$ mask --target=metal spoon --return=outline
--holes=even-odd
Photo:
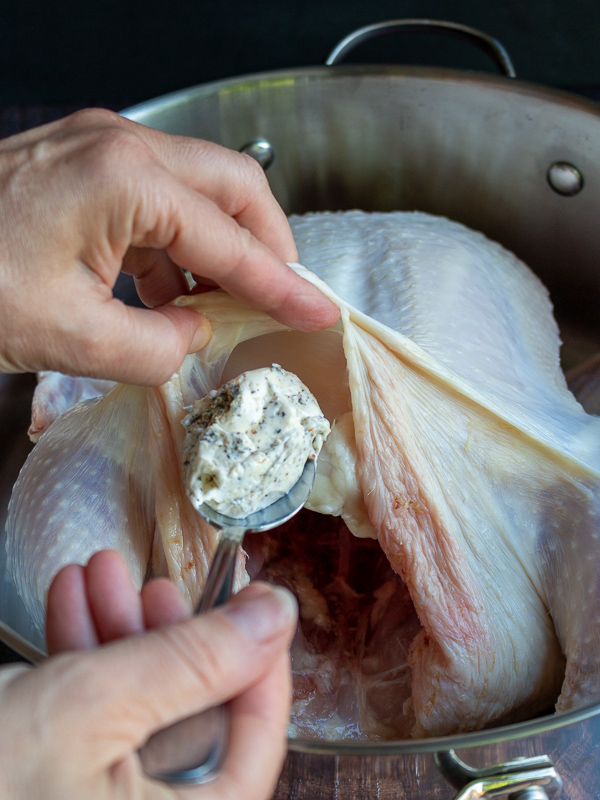
[[[212,707],[200,714],[177,723],[153,735],[139,752],[143,769],[149,777],[174,785],[195,785],[211,781],[218,773],[225,758],[229,735],[230,713],[227,705]],[[231,595],[237,555],[245,533],[266,531],[279,526],[295,516],[306,503],[314,482],[316,465],[315,460],[309,459],[300,478],[288,493],[269,506],[243,519],[236,519],[223,515],[204,503],[195,508],[213,527],[221,530],[221,537],[210,568],[206,585],[195,613],[204,613],[226,602]]]

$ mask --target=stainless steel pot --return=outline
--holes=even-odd
[[[568,368],[600,348],[600,221],[600,106],[569,94],[516,81],[509,58],[496,41],[463,26],[445,24],[445,31],[473,39],[493,56],[506,76],[392,66],[329,66],[255,75],[191,88],[127,109],[126,117],[161,130],[208,139],[251,154],[266,166],[273,191],[288,214],[323,209],[421,210],[458,220],[503,243],[531,266],[550,289],[565,342],[562,359]],[[509,794],[521,800],[542,800],[550,796],[581,800],[600,797],[600,703],[586,709],[493,730],[435,740],[364,744],[290,741],[288,758],[276,794],[277,800],[315,800],[477,798]],[[27,451],[25,436],[33,381],[24,376],[0,376],[0,432],[5,449],[0,469],[0,522],[2,530],[10,489]],[[2,584],[0,590],[0,638],[34,661],[44,649],[9,581],[2,560]],[[433,24],[429,21],[415,20],[373,25],[350,36],[332,53],[332,63],[365,37],[387,31]]]

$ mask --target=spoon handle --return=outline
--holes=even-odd
[[[238,551],[245,533],[243,528],[223,528],[219,541],[209,572],[204,590],[196,608],[196,614],[204,613],[225,603],[231,597]]]
[[[230,710],[227,704],[210,708],[199,714],[177,723],[154,734],[138,752],[145,773],[150,777],[172,785],[197,785],[212,780],[220,770],[227,750],[230,724]],[[204,613],[226,602],[231,595],[238,551],[245,532],[243,528],[224,528],[209,571],[205,588],[195,612]]]

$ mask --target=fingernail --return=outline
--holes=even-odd
[[[212,337],[212,328],[210,322],[203,316],[199,314],[200,321],[189,348],[189,353],[194,353],[203,348],[208,344]]]
[[[283,587],[271,587],[268,591],[245,600],[227,604],[220,609],[237,628],[249,639],[258,643],[265,642],[277,636],[297,620],[298,614],[297,602],[293,594]]]

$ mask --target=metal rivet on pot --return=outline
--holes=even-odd
[[[584,182],[582,174],[576,166],[567,162],[555,162],[548,168],[547,177],[550,186],[558,193],[565,196],[573,196],[579,193],[583,187]]]
[[[547,794],[543,788],[539,786],[534,786],[509,795],[508,800],[549,800]]]
[[[273,148],[269,142],[262,138],[257,138],[240,148],[240,152],[250,156],[260,164],[266,171],[273,162],[275,157]]]

